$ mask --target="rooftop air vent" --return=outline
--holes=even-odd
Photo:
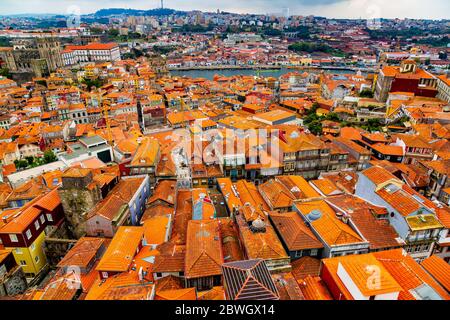
[[[290,135],[290,137],[294,139],[294,138],[298,138],[299,137],[299,133],[297,131],[293,131]]]
[[[253,221],[250,227],[251,231],[255,233],[260,232],[265,232],[266,230],[266,226],[264,222],[259,218],[257,218],[257,219]]]
[[[319,210],[315,209],[313,210],[307,215],[307,219],[311,222],[315,221],[321,218],[322,216],[322,212]]]

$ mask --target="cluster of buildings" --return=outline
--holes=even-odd
[[[450,189],[449,170],[450,152],[449,83],[447,75],[425,70],[425,65],[407,55],[395,62],[394,55],[384,54],[377,72],[312,72],[293,70],[279,77],[214,75],[213,79],[172,76],[169,71],[176,58],[154,55],[122,60],[119,44],[94,42],[67,46],[60,52],[56,41],[35,40],[38,45],[0,49],[1,60],[29,71],[40,61],[47,71],[23,81],[0,77],[0,297],[30,300],[359,300],[450,300]],[[193,67],[200,60],[199,49],[218,59],[261,57],[257,64],[273,62],[284,41],[263,44],[255,35],[241,34],[214,41],[203,35],[192,37],[193,50],[178,58],[187,63],[191,54]],[[221,16],[197,14],[176,18],[202,24]],[[131,28],[137,24],[160,25],[154,18],[128,18],[124,23]],[[284,23],[313,24],[314,18],[279,19]],[[342,25],[329,24],[329,38],[342,33]],[[349,28],[349,34],[363,41],[366,36]],[[173,39],[166,35],[166,40],[187,41],[184,36]]]

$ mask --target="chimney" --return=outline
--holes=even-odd
[[[143,271],[143,267],[141,266],[139,269],[138,274],[139,280],[141,283],[144,279]]]

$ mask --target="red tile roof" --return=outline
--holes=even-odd
[[[192,220],[188,222],[187,237],[187,248],[185,262],[185,278],[195,278],[212,276],[221,274],[221,266],[223,262],[223,256],[218,222],[215,220]]]
[[[143,237],[143,227],[120,226],[118,229],[114,237],[99,263],[96,269],[98,271],[111,271],[122,272],[127,271],[132,263],[132,260],[135,255]]]
[[[275,228],[281,236],[289,251],[294,251],[323,248],[323,245],[306,225],[298,213],[294,212],[283,213],[271,212],[269,214]]]
[[[422,261],[421,264],[424,269],[442,286],[450,293],[450,264],[446,262],[441,258],[433,254],[432,256]]]

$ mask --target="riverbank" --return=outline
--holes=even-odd
[[[219,65],[215,66],[206,66],[184,67],[168,68],[169,71],[179,72],[184,71],[200,71],[204,70],[211,71],[219,70],[217,71],[228,70],[256,70],[254,71],[263,70],[280,70],[284,69],[289,70],[300,70],[304,71],[313,70],[329,70],[350,71],[354,72],[359,71],[368,73],[376,71],[374,69],[366,68],[351,67],[329,66],[287,66],[265,65],[244,66],[224,65]]]
[[[267,70],[270,69],[275,70],[279,70],[283,68],[282,66],[266,65],[245,66],[225,65],[216,65],[214,66],[202,66],[188,67],[184,67],[168,68],[169,71],[185,71],[206,70],[254,70],[263,69]]]

